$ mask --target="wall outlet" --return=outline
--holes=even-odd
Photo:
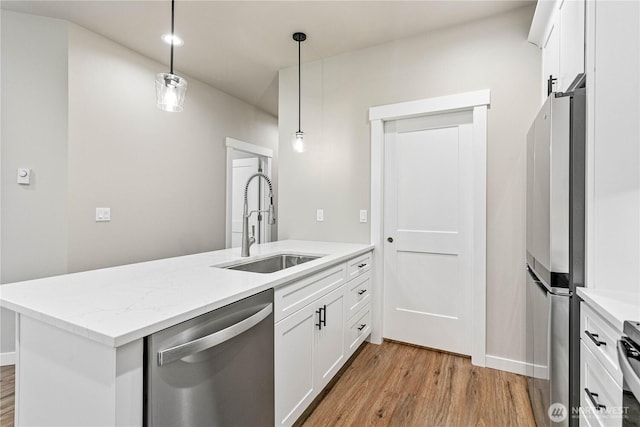
[[[367,223],[368,219],[368,211],[366,210],[360,210],[359,217],[360,224],[361,223]]]
[[[110,208],[96,208],[96,222],[103,222],[110,221]]]
[[[324,221],[324,213],[323,209],[317,209],[316,218],[317,222],[321,222]]]

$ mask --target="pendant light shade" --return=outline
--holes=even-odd
[[[176,75],[168,73],[158,73],[156,76],[156,86],[157,104],[158,108],[164,111],[175,112],[182,112],[187,87],[187,83],[186,79]]]
[[[173,73],[173,56],[174,44],[172,43],[170,47],[170,69],[169,73],[158,73],[156,76],[156,85],[157,107],[163,111],[176,112],[182,112],[187,86],[187,80]],[[171,38],[174,39],[174,12],[175,0],[171,0]]]
[[[292,141],[293,150],[298,153],[302,153],[306,151],[305,136],[304,132],[301,129],[301,42],[305,41],[307,37],[305,33],[297,32],[293,34],[293,40],[298,43],[298,130],[294,133]]]
[[[294,134],[292,143],[293,147],[293,150],[298,153],[302,153],[305,152],[305,147],[304,134],[302,131],[298,131]]]

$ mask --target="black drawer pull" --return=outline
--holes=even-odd
[[[356,328],[360,331],[362,331],[366,326],[366,324],[361,324],[360,327]]]
[[[596,410],[605,409],[606,409],[606,406],[601,404],[597,402],[595,398],[599,396],[597,395],[599,394],[590,392],[588,388],[585,388],[585,392],[586,392],[588,397]]]
[[[358,290],[358,295],[362,295],[367,292],[367,289],[363,289],[359,291]]]
[[[606,342],[602,341],[601,341],[598,339],[599,335],[597,334],[592,333],[586,330],[585,329],[585,334],[594,342],[596,346],[606,345]]]
[[[359,268],[363,268],[367,266],[367,263],[361,263],[363,264],[359,264],[358,267]]]

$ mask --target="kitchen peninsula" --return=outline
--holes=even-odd
[[[241,258],[239,248],[197,254],[3,285],[0,305],[17,313],[16,425],[58,424],[71,425],[143,425],[143,338],[153,333],[268,289],[278,287],[344,262],[372,250],[372,245],[319,242],[283,241],[255,246],[252,258]],[[218,268],[272,255],[290,253],[322,256],[309,262],[269,274],[254,273]]]

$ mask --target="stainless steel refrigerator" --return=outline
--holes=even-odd
[[[527,216],[526,243],[527,269],[526,292],[526,355],[529,397],[538,426],[577,426],[579,401],[579,300],[575,293],[576,288],[584,285],[584,244],[585,222],[584,204],[585,130],[585,102],[584,75],[578,75],[566,93],[551,93],[538,114],[527,135],[527,185],[526,204]]]

